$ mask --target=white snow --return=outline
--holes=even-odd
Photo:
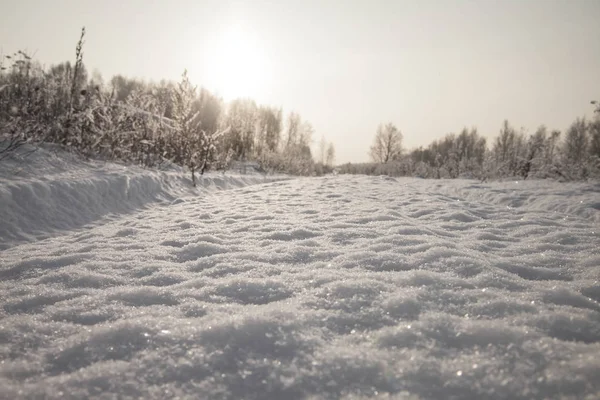
[[[484,399],[600,398],[600,283],[599,184],[590,183],[449,181],[356,176],[335,176],[278,181],[221,191],[204,189],[191,193],[179,172],[156,172],[69,161],[48,179],[29,177],[0,180],[1,233],[0,277],[0,398],[128,398],[294,399],[305,398]],[[251,183],[251,177],[229,178],[216,175],[205,179],[210,185],[232,187]],[[122,176],[129,176],[129,193],[118,186]]]
[[[172,165],[162,171],[153,171],[136,167],[96,161],[87,161],[59,150],[50,144],[38,148],[22,147],[17,155],[0,162],[0,222],[0,250],[16,243],[53,236],[58,233],[107,219],[119,219],[121,214],[134,212],[155,203],[169,204],[183,202],[185,196],[202,195],[217,190],[223,190],[252,184],[285,179],[281,176],[265,176],[254,173],[254,168],[244,168],[244,175],[212,173],[199,177],[199,186],[195,189],[191,183],[191,175]]]

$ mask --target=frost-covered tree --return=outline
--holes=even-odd
[[[505,120],[499,134],[494,143],[492,150],[493,158],[495,162],[494,171],[491,171],[493,175],[504,176],[515,176],[520,174],[525,157],[526,149],[526,140],[524,134],[518,132],[509,124],[508,120]]]
[[[319,142],[318,149],[318,162],[322,164],[325,164],[326,157],[327,151],[327,142],[325,138],[325,136],[322,136]]]
[[[233,158],[240,160],[247,160],[252,158],[254,153],[255,133],[257,129],[258,113],[258,108],[255,102],[249,99],[237,99],[230,102],[223,124],[229,131],[223,138],[224,150],[233,154]]]
[[[294,112],[290,112],[287,119],[287,123],[286,140],[285,147],[290,148],[298,144],[299,142],[300,129],[302,121],[300,115]]]
[[[380,124],[378,128],[372,145],[369,154],[373,161],[379,163],[386,163],[390,161],[397,160],[401,155],[403,150],[402,145],[402,141],[403,137],[402,134],[393,123],[388,123],[384,125]]]
[[[333,143],[329,143],[327,149],[325,161],[325,165],[330,166],[328,167],[333,167],[335,162],[335,149]]]
[[[476,128],[471,128],[470,131],[465,127],[455,139],[453,149],[456,164],[457,176],[460,176],[465,173],[471,175],[478,174],[482,167],[486,150],[486,140],[484,137],[480,137]]]
[[[187,75],[187,71],[184,71],[182,78],[173,94],[174,116],[175,128],[177,132],[175,139],[176,144],[175,151],[176,158],[182,165],[186,165],[191,171],[192,180],[194,187],[196,184],[195,172],[198,171],[202,175],[205,171],[212,156],[214,151],[215,139],[219,134],[216,132],[208,132],[202,129],[201,119],[199,118],[200,112],[194,109],[193,104],[196,97],[196,87],[191,84]]]
[[[586,176],[588,172],[586,166],[588,151],[588,138],[587,134],[588,126],[587,121],[583,118],[577,118],[568,129],[566,133],[562,149],[565,171],[570,178],[582,178]]]
[[[114,76],[110,80],[109,85],[110,89],[114,94],[115,100],[124,102],[133,92],[138,91],[143,91],[147,89],[147,85],[142,81],[138,79],[125,77],[125,76],[119,74]]]
[[[269,152],[276,152],[280,143],[282,124],[282,111],[283,110],[265,106],[261,106],[258,111],[257,124],[256,142],[255,146],[259,155],[266,151]]]
[[[559,147],[560,139],[561,135],[561,131],[557,130],[553,130],[548,138],[547,138],[545,147],[544,148],[544,162],[546,166],[554,166],[556,161],[557,155],[557,150]]]
[[[85,27],[83,27],[80,36],[79,40],[76,46],[76,56],[75,63],[72,69],[71,83],[69,101],[68,118],[69,120],[75,110],[79,108],[80,92],[83,89],[87,82],[88,75],[83,62],[83,48],[85,33]],[[68,132],[68,128],[65,132],[65,135],[63,139],[63,143],[66,143]]]
[[[600,114],[593,122],[589,123],[588,128],[590,140],[589,145],[589,152],[590,156],[600,159]]]
[[[595,120],[589,124],[588,128],[589,138],[589,163],[593,173],[596,177],[600,177],[600,112]]]
[[[311,124],[306,121],[303,121],[299,114],[292,112],[287,116],[286,137],[280,157],[280,168],[292,174],[307,175],[313,174],[314,161],[312,157],[311,144],[314,130]]]
[[[525,160],[521,168],[521,174],[525,180],[532,172],[534,173],[543,168],[543,153],[547,140],[547,128],[543,125],[536,130],[535,134],[530,136],[527,142],[527,148]]]
[[[594,120],[590,123],[588,127],[590,143],[589,144],[589,153],[594,165],[596,170],[600,170],[600,103],[596,101],[591,101],[595,106],[594,112],[595,116]]]
[[[215,132],[219,130],[219,125],[223,108],[222,100],[204,88],[200,88],[198,95],[193,104],[193,109],[197,111],[200,121],[201,129],[207,132]]]

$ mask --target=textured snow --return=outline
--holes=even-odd
[[[485,399],[600,398],[600,284],[599,185],[590,183],[444,181],[355,176],[332,176],[271,182],[224,191],[203,191],[166,204],[148,201],[110,218],[99,219],[84,228],[62,230],[43,240],[17,242],[3,233],[0,257],[0,398],[130,398],[298,399],[303,398]],[[17,210],[11,223],[2,220],[4,233],[33,223]],[[16,185],[34,186],[34,181],[0,182],[3,193]],[[109,170],[80,172],[101,180]],[[104,207],[126,207],[121,199]],[[45,200],[62,203],[51,194]]]
[[[153,171],[136,167],[96,161],[85,161],[73,155],[61,151],[49,144],[38,148],[23,146],[15,156],[0,162],[0,241],[0,250],[17,243],[50,237],[62,231],[74,229],[103,220],[118,219],[121,214],[134,212],[155,203],[169,204],[183,202],[183,197],[270,181],[283,179],[282,176],[262,176],[258,174],[231,175],[207,174],[199,178],[200,184],[196,189],[191,184],[191,177],[176,166],[171,166],[163,171]]]

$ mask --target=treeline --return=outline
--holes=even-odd
[[[97,73],[90,76],[83,62],[83,49],[85,30],[83,28],[76,50],[75,63],[66,62],[44,69],[27,54],[21,51],[3,57],[0,61],[0,160],[25,143],[55,142],[88,157],[99,157],[152,167],[167,163],[174,163],[188,168],[195,183],[196,173],[202,174],[209,169],[227,169],[231,161],[255,161],[266,172],[273,171],[305,175],[323,174],[332,171],[335,155],[333,144],[321,141],[320,156],[315,162],[311,149],[314,133],[313,127],[294,111],[284,117],[282,109],[256,104],[252,99],[238,99],[227,104],[207,90],[192,85],[185,71],[179,82],[163,81],[151,83],[118,75],[105,82]]]
[[[516,177],[520,179],[535,178],[552,178],[564,180],[584,180],[590,178],[600,178],[600,104],[594,101],[596,117],[591,121],[578,117],[570,126],[564,134],[557,130],[548,130],[545,126],[541,126],[532,134],[528,135],[512,127],[508,121],[504,121],[499,133],[488,145],[486,138],[480,135],[476,128],[469,129],[465,128],[458,134],[449,134],[425,147],[421,147],[408,152],[402,150],[402,134],[393,124],[381,125],[378,129],[369,153],[374,163],[347,164],[337,167],[340,173],[401,176],[413,176],[425,178],[475,178],[479,179]]]

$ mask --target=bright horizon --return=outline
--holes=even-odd
[[[531,134],[541,124],[564,131],[576,117],[592,117],[591,100],[600,98],[600,56],[597,40],[600,35],[600,2],[595,0],[563,1],[421,1],[284,1],[280,2],[184,1],[159,2],[66,0],[51,2],[26,0],[0,3],[0,49],[4,55],[25,49],[45,66],[74,59],[74,50],[82,25],[87,29],[83,60],[90,72],[99,71],[106,81],[115,74],[155,81],[178,80],[186,68],[193,82],[226,99],[249,97],[261,104],[282,107],[285,114],[295,110],[315,127],[314,143],[324,136],[335,145],[337,163],[368,161],[368,151],[379,123],[393,122],[403,133],[405,149],[424,146],[446,134],[473,126],[489,139],[497,134],[505,118],[517,129],[523,127]]]

